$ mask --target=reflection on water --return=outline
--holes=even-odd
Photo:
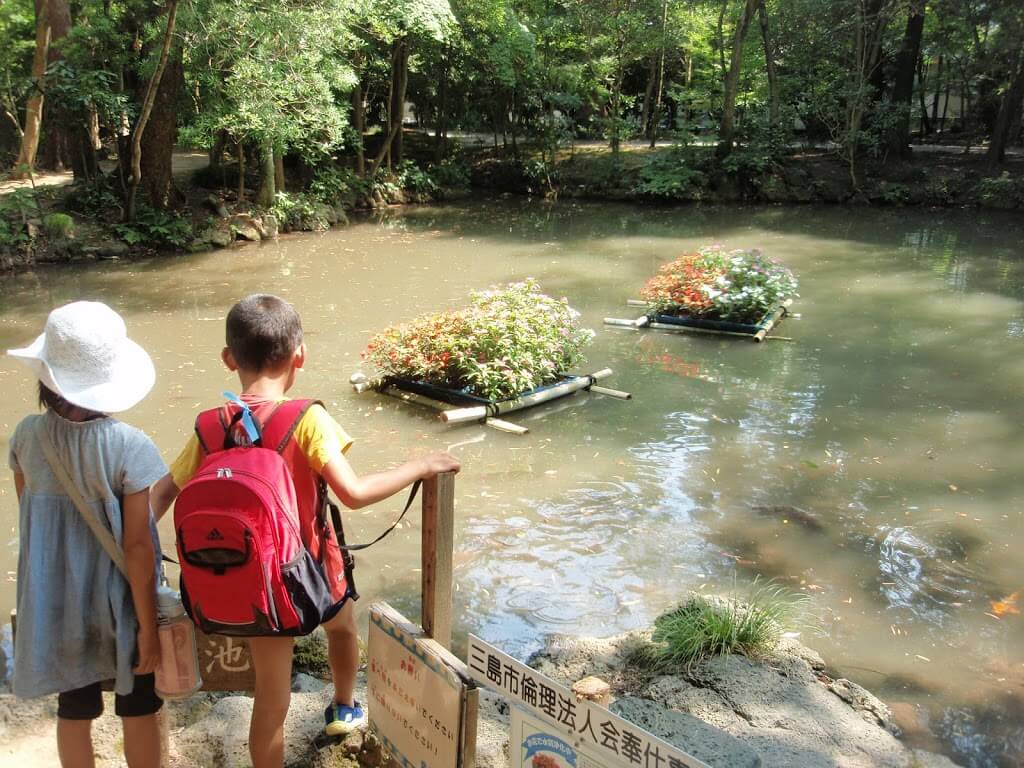
[[[460,632],[474,631],[520,655],[529,654],[549,632],[608,633],[646,625],[691,589],[728,589],[761,575],[810,595],[813,627],[803,634],[839,671],[880,692],[893,704],[920,705],[947,746],[970,765],[1015,765],[1024,753],[1024,620],[992,608],[1024,585],[1019,553],[1024,542],[1022,471],[1024,280],[1020,222],[993,214],[796,208],[666,209],[503,200],[392,212],[343,230],[226,252],[14,276],[0,288],[0,341],[10,347],[37,334],[49,307],[74,298],[104,298],[125,313],[132,333],[152,353],[161,376],[154,394],[130,414],[172,458],[198,408],[214,402],[231,379],[218,363],[223,317],[233,300],[255,290],[273,290],[295,301],[304,317],[311,357],[298,392],[320,397],[358,439],[351,458],[360,471],[399,462],[407,453],[452,445],[467,467],[457,482],[456,603]],[[624,304],[661,262],[707,242],[762,249],[785,260],[801,277],[800,319],[786,320],[779,333],[794,340],[763,343],[602,329],[590,353],[590,366],[616,369],[610,385],[635,394],[629,403],[583,394],[519,416],[531,434],[518,438],[473,427],[445,429],[427,412],[371,394],[354,396],[346,383],[370,334],[392,321],[463,302],[470,289],[533,275],[553,294],[568,296],[593,328],[604,316],[632,313]],[[359,559],[359,590],[367,598],[385,597],[412,616],[417,613],[419,527],[412,524]],[[0,427],[5,435],[31,406],[31,389],[21,371],[8,363],[0,368]],[[13,572],[17,546],[13,489],[0,487],[3,571]],[[353,540],[372,537],[395,511],[395,502],[348,515]],[[0,583],[0,610],[12,605],[13,582]]]

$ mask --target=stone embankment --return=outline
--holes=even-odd
[[[567,685],[594,674],[610,683],[615,697],[610,709],[718,768],[742,766],[821,768],[953,768],[957,765],[944,756],[909,748],[899,740],[892,713],[884,703],[852,681],[831,677],[818,654],[792,640],[785,640],[771,657],[755,661],[741,656],[720,657],[704,661],[685,674],[646,676],[627,666],[623,658],[643,635],[633,633],[605,639],[553,637],[530,663],[541,672]],[[174,768],[215,768],[248,765],[247,740],[252,701],[247,695],[203,693],[168,706]],[[304,671],[296,674],[286,730],[286,762],[289,766],[378,768],[385,760],[376,739],[361,732],[319,752],[314,746],[330,691],[326,683]],[[56,766],[54,731],[56,711],[55,696],[25,703],[0,693],[0,765]],[[498,696],[482,691],[477,760],[481,768],[508,767],[508,707]],[[122,766],[120,726],[109,700],[107,710],[93,728],[99,766]],[[365,702],[365,681],[361,674],[357,696]]]

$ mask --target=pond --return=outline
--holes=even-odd
[[[409,454],[447,446],[465,462],[457,481],[456,584],[457,635],[472,631],[525,658],[547,633],[609,634],[646,625],[691,590],[742,592],[759,576],[810,596],[802,637],[836,669],[906,711],[913,706],[946,750],[970,765],[1012,765],[1024,756],[1024,576],[1020,555],[1024,542],[1024,262],[1020,219],[970,212],[828,208],[657,208],[499,199],[391,211],[340,230],[233,250],[125,264],[105,263],[6,277],[0,290],[0,345],[19,345],[37,334],[50,307],[78,298],[103,299],[124,312],[132,335],[152,353],[160,377],[152,395],[126,417],[154,437],[169,462],[190,431],[194,414],[236,383],[219,362],[225,312],[237,298],[255,291],[277,292],[295,302],[303,317],[310,354],[295,393],[319,397],[358,440],[349,456],[358,472],[393,465]],[[444,427],[434,413],[370,393],[355,396],[348,381],[372,332],[418,313],[462,304],[468,291],[532,275],[554,295],[566,295],[597,334],[587,367],[615,369],[606,385],[634,393],[630,403],[585,393],[509,418],[531,429],[521,438],[475,426]],[[790,265],[801,278],[801,297],[777,333],[791,339],[765,342],[601,328],[603,316],[632,316],[625,304],[659,265],[686,250],[712,242],[762,249]],[[418,615],[419,525],[414,522],[359,558],[357,577],[365,601],[386,598],[410,616]],[[10,361],[0,366],[0,449],[17,421],[35,406],[24,369]],[[11,483],[0,485],[0,522],[6,532],[0,552],[0,610],[13,605],[17,544],[15,497]],[[401,509],[398,499],[347,516],[350,542],[369,540]],[[163,525],[165,549],[173,550],[170,526]]]

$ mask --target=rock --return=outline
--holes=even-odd
[[[110,240],[101,242],[95,246],[95,256],[100,259],[115,260],[127,256],[130,250],[129,246],[125,242],[114,240]]]
[[[279,233],[279,223],[276,214],[266,214],[262,217],[263,229],[263,235],[264,239],[273,239],[278,237]]]
[[[43,217],[42,222],[42,227],[48,237],[56,239],[66,239],[74,236],[74,221],[69,215],[61,213],[51,213]]]
[[[349,222],[346,209],[342,204],[336,204],[334,207],[335,214],[337,218],[337,224],[341,226],[347,226]]]
[[[706,763],[713,768],[760,768],[762,762],[758,753],[748,745],[691,715],[667,709],[651,701],[634,697],[618,699],[610,707],[611,711],[659,737],[686,753]]]
[[[295,644],[293,668],[298,673],[304,673],[312,677],[322,679],[329,679],[331,674],[327,657],[326,636],[322,628],[317,628],[312,634],[297,639]]]
[[[378,768],[384,761],[383,751],[380,742],[372,733],[366,732],[363,737],[361,750],[357,756],[359,764],[368,768]],[[481,765],[478,760],[477,765]]]
[[[229,230],[222,228],[217,228],[210,233],[209,242],[214,246],[222,248],[228,246],[234,240],[233,235]]]
[[[591,673],[628,687],[611,708],[626,717],[646,718],[653,724],[682,723],[671,719],[671,712],[687,714],[723,731],[759,754],[764,768],[800,767],[809,768],[861,767],[866,768],[912,768],[921,758],[893,735],[895,727],[891,711],[867,690],[847,680],[834,680],[824,672],[824,664],[819,655],[792,639],[783,640],[771,657],[756,661],[736,654],[705,660],[686,673],[659,676],[652,679],[630,673],[623,659],[626,651],[645,635],[639,632],[602,639],[552,637],[530,663],[549,677],[569,683]]]
[[[334,207],[331,206],[324,203],[316,203],[314,206],[314,211],[316,218],[321,219],[332,226],[338,223],[338,217]]]
[[[211,194],[205,199],[204,203],[212,210],[216,213],[219,218],[225,219],[229,217],[230,215],[224,200],[219,196]]]
[[[611,701],[611,689],[609,684],[600,678],[593,676],[589,676],[578,681],[571,686],[571,689],[578,698],[592,701],[602,706],[608,706]]]
[[[262,238],[262,222],[257,218],[247,214],[234,214],[228,221],[237,238],[252,242],[259,242]]]
[[[293,679],[291,688],[292,692],[301,693],[314,693],[323,691],[327,688],[327,684],[307,674],[299,672]]]

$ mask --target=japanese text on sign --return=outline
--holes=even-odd
[[[469,635],[468,664],[471,675],[477,682],[503,692],[513,704],[524,707],[555,728],[558,733],[569,735],[576,748],[600,762],[628,768],[709,768],[706,764],[670,745],[661,739],[588,700],[578,700],[571,690],[521,663],[473,635]]]
[[[371,606],[368,650],[368,688],[371,725],[394,758],[405,768],[458,768],[460,753],[460,730],[464,701],[463,683],[421,639],[417,629],[386,604],[380,603]]]

